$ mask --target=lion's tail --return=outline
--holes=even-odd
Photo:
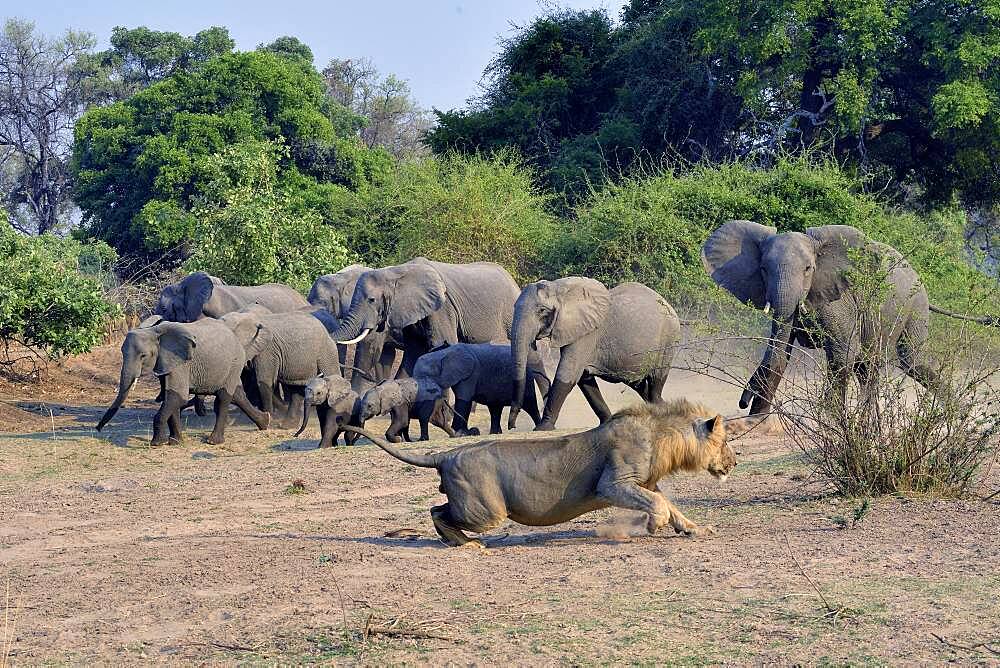
[[[349,425],[342,425],[340,428],[344,431],[358,434],[367,438],[379,447],[394,457],[408,464],[415,466],[429,468],[438,468],[441,460],[442,453],[436,453],[428,455],[423,455],[408,453],[402,451],[396,448],[391,444],[364,429]]]
[[[980,324],[1000,327],[1000,317],[992,316],[970,316],[949,311],[933,304],[929,304],[929,308],[933,312],[957,319],[979,323]]]

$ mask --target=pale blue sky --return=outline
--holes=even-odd
[[[1,12],[0,18],[15,16],[32,20],[46,33],[60,33],[69,27],[94,33],[104,48],[115,25],[142,26],[190,35],[213,24],[227,27],[240,49],[249,49],[282,35],[294,35],[312,48],[320,69],[330,58],[371,57],[381,72],[392,72],[408,80],[416,98],[423,106],[447,109],[464,106],[465,99],[476,94],[481,73],[495,53],[498,36],[510,35],[511,23],[522,25],[543,11],[538,0],[411,0],[324,1],[320,0],[177,0],[52,0],[45,2],[16,1]],[[623,0],[562,0],[558,6],[574,8],[605,8],[614,19],[619,15]]]

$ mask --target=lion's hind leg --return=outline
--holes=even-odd
[[[466,546],[484,548],[482,541],[477,538],[469,538],[462,529],[474,530],[473,528],[465,526],[454,517],[450,503],[431,507],[432,521],[437,532],[445,544],[451,547],[459,547]]]

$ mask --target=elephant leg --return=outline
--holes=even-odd
[[[468,425],[468,421],[472,405],[472,399],[466,396],[460,397],[456,395],[455,404],[455,412],[452,424],[452,428],[457,435],[473,435]]]
[[[196,415],[203,417],[209,415],[209,411],[206,398],[201,395],[196,395],[193,400]]]
[[[535,430],[540,431],[553,430],[564,402],[570,392],[576,384],[563,381],[557,379],[552,384],[546,402],[543,415],[540,423],[536,425]]]
[[[183,432],[181,418],[182,406],[177,406],[168,417],[169,438],[171,441],[179,443],[183,441]]]
[[[377,380],[387,379],[391,377],[392,368],[395,362],[396,354],[396,349],[390,346],[385,346],[382,351],[379,358],[376,369],[377,375]]]
[[[445,402],[442,398],[434,402],[432,414],[431,412],[430,423],[446,432],[447,435],[451,438],[456,436],[456,432],[448,423],[447,416],[445,412]]]
[[[669,367],[667,369],[656,373],[647,378],[646,394],[645,399],[648,403],[659,403],[663,402],[663,392],[669,372]]]
[[[897,353],[901,367],[906,374],[929,391],[936,393],[941,389],[941,379],[939,373],[926,363],[920,360],[926,339],[926,323],[922,328],[918,328],[918,333],[904,332],[897,343]]]
[[[269,413],[261,411],[252,405],[247,398],[242,387],[238,385],[231,396],[231,401],[257,426],[259,430],[266,430],[269,425],[271,417]]]
[[[260,399],[260,405],[262,411],[273,415],[275,413],[274,409],[275,405],[275,393],[277,388],[268,382],[258,379],[257,384],[258,395]]]
[[[216,445],[224,443],[225,437],[224,433],[228,420],[228,409],[232,399],[232,395],[225,389],[220,389],[216,394],[214,405],[216,417],[214,428],[211,434],[205,438],[205,443]]]
[[[492,404],[488,406],[491,421],[490,434],[502,434],[501,423],[503,405]]]
[[[321,403],[316,406],[316,410],[321,432],[321,438],[318,447],[323,448],[331,447],[335,444],[335,440],[338,429],[336,423],[336,415],[327,404]]]
[[[282,415],[280,419],[280,423],[283,428],[293,428],[297,426],[297,416],[301,416],[304,410],[304,386],[293,386],[282,384],[287,400],[287,405],[282,406]]]
[[[349,380],[349,376],[347,368],[347,364],[348,346],[340,345],[335,344],[337,349],[339,363],[344,377]]]
[[[396,443],[404,439],[409,442],[409,435],[408,430],[410,418],[408,405],[395,406],[390,413],[391,418],[390,425],[385,434],[386,439],[391,442]]]
[[[529,384],[526,388],[522,406],[531,418],[536,427],[541,421],[541,417],[534,389]],[[543,395],[543,397],[547,395],[549,385],[546,378],[546,391]]]
[[[157,413],[154,418],[153,429],[153,436],[151,441],[151,445],[161,445],[168,442],[169,438],[169,427],[168,423],[185,403],[185,398],[181,396],[178,392],[172,389],[164,389],[164,399]]]
[[[597,382],[597,378],[591,374],[585,372],[582,376],[578,384],[588,403],[602,424],[608,421],[612,415],[601,393]]]

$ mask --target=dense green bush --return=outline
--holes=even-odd
[[[551,198],[536,187],[532,172],[512,151],[502,151],[489,158],[453,155],[404,165],[401,169],[401,201],[398,254],[401,259],[419,256],[450,262],[494,261],[504,266],[521,283],[537,279],[544,270],[542,263],[556,221],[546,208]]]
[[[5,346],[16,341],[54,356],[86,352],[102,340],[106,322],[119,310],[104,299],[104,289],[110,279],[109,268],[116,258],[114,251],[102,242],[86,244],[49,235],[26,237],[16,232],[0,217],[0,304],[0,339]],[[5,361],[4,351],[0,351],[0,362]]]
[[[780,160],[772,169],[756,169],[738,162],[633,176],[594,192],[577,210],[575,219],[566,222],[548,260],[552,273],[589,275],[610,285],[629,280],[643,282],[682,304],[722,298],[700,264],[700,247],[710,232],[728,219],[748,219],[785,231],[830,224],[852,225],[865,231],[873,238],[893,245],[908,257],[925,282],[933,301],[959,310],[970,306],[969,296],[995,290],[996,285],[964,261],[961,232],[965,217],[958,211],[945,211],[926,216],[891,211],[863,191],[856,177],[830,162],[800,158]]]
[[[308,290],[316,276],[340,269],[357,258],[346,249],[342,236],[331,226],[325,225],[317,212],[302,205],[278,180],[278,162],[288,152],[278,143],[248,141],[225,149],[206,161],[207,180],[192,216],[195,221],[191,243],[192,255],[184,267],[190,270],[204,270],[231,283],[249,285],[280,281],[303,291]]]
[[[535,184],[534,174],[513,151],[501,151],[491,157],[451,155],[439,158],[430,157],[400,164],[390,173],[370,181],[368,186],[354,191],[338,186],[325,186],[323,198],[308,202],[345,238],[348,247],[370,266],[381,266],[406,261],[417,256],[448,262],[494,261],[506,267],[518,281],[526,282],[538,278],[544,271],[546,251],[557,221],[549,211],[550,196],[543,193]]]

